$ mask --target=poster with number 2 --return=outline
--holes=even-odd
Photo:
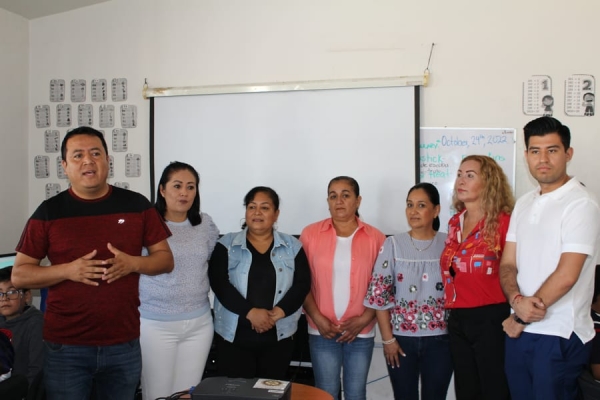
[[[595,112],[595,79],[593,75],[579,74],[573,74],[565,82],[565,113],[570,116],[594,116]]]

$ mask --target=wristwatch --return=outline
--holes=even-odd
[[[513,317],[516,322],[523,325],[528,325],[531,323],[526,322],[521,319],[515,314],[513,314]]]

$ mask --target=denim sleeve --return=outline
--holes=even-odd
[[[286,316],[291,315],[301,307],[311,287],[311,279],[310,270],[305,252],[301,247],[294,260],[294,274],[292,286],[290,288],[281,300],[276,306],[280,307],[284,312]]]
[[[228,252],[226,247],[219,243],[216,244],[210,260],[208,272],[211,288],[221,304],[230,311],[240,316],[245,317],[252,308],[252,306],[239,292],[230,282],[228,270]]]

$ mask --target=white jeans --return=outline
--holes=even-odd
[[[207,312],[201,317],[189,320],[164,322],[140,318],[140,340],[142,356],[142,367],[141,384],[143,400],[153,400],[159,397],[165,397],[175,392],[188,389],[200,383],[211,346],[214,332],[211,313]]]

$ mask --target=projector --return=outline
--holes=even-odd
[[[255,400],[289,400],[291,397],[291,384],[287,381],[255,378],[251,379],[219,377],[211,377],[203,380],[196,386],[192,393],[192,400],[238,400],[242,399]]]

